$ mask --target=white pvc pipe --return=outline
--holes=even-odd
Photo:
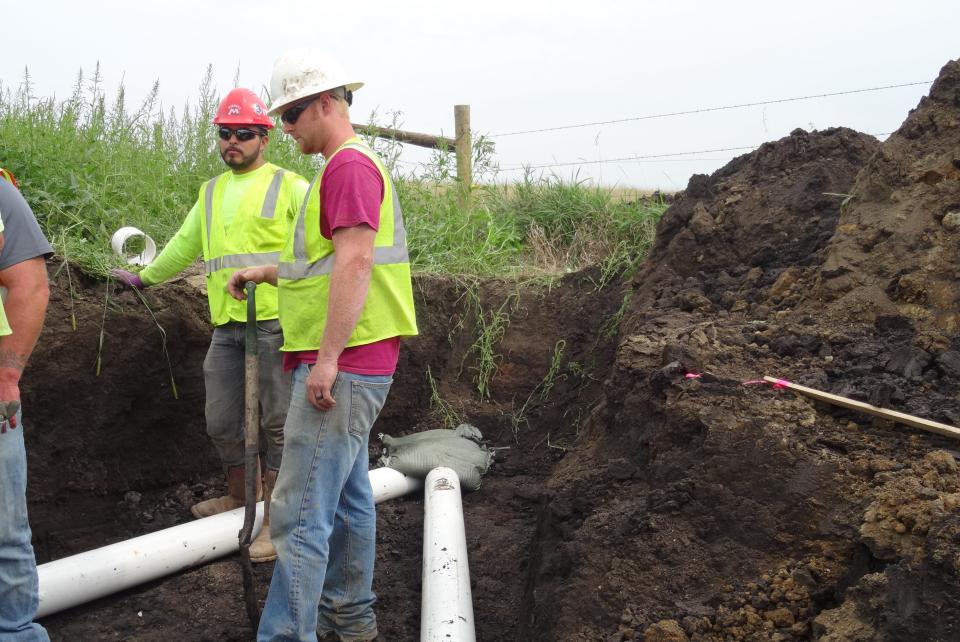
[[[146,266],[152,263],[156,255],[156,245],[154,241],[151,237],[135,227],[127,226],[119,229],[114,233],[111,239],[111,245],[116,255],[123,257],[126,262],[131,265]],[[130,238],[144,238],[144,248],[142,252],[138,254],[130,255],[126,254],[125,245]]]
[[[405,495],[423,488],[424,482],[420,479],[406,475],[392,468],[382,467],[370,471],[369,475],[375,503],[379,503]]]
[[[422,579],[421,642],[475,642],[475,630],[462,504],[459,479],[455,471],[446,467],[437,467],[428,474],[425,485],[425,510]]]
[[[239,550],[238,535],[243,523],[245,509],[241,508],[190,522],[38,566],[39,584],[39,602],[38,618],[231,554]],[[389,468],[370,470],[369,475],[376,503],[404,495],[422,487],[422,482]],[[263,506],[262,502],[257,505],[256,519],[251,537],[255,538],[261,528]]]

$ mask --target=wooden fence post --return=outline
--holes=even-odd
[[[457,167],[457,175],[463,195],[468,196],[472,186],[472,145],[470,125],[470,105],[455,105],[454,109],[455,115],[455,148]]]

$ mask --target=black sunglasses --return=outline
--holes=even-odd
[[[300,116],[317,98],[314,98],[303,102],[288,109],[283,112],[280,117],[283,122],[293,126],[296,123]]]
[[[244,128],[233,129],[222,126],[219,129],[218,134],[221,140],[228,141],[234,134],[239,141],[244,142],[252,140],[254,137],[264,135],[260,132],[252,129]]]

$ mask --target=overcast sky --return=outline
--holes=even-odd
[[[165,108],[194,100],[208,63],[221,96],[229,90],[238,71],[240,83],[259,91],[268,86],[273,60],[285,49],[305,45],[323,47],[367,85],[355,94],[353,121],[365,121],[375,109],[383,122],[398,111],[403,130],[453,136],[453,105],[470,104],[474,132],[490,134],[496,145],[501,181],[519,177],[519,165],[559,165],[542,171],[613,185],[681,190],[692,173],[711,173],[743,150],[599,163],[593,161],[754,146],[784,136],[796,127],[821,129],[842,124],[874,135],[894,131],[929,88],[927,84],[880,91],[686,115],[504,136],[510,133],[933,80],[945,62],[960,57],[960,0],[854,2],[845,0],[684,2],[677,0],[428,0],[345,2],[274,0],[219,2],[196,0],[70,2],[1,0],[3,30],[0,82],[15,89],[28,67],[37,96],[66,98],[80,68],[89,74],[99,61],[109,97],[122,80],[133,103],[138,103],[157,80]],[[409,147],[402,159],[413,164],[425,158],[423,151]]]

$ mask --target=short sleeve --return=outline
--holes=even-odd
[[[53,251],[42,231],[31,209],[17,188],[5,180],[0,180],[0,215],[4,228],[4,245],[0,255],[0,271],[29,259],[52,256]]]
[[[380,209],[384,196],[384,185],[382,176],[373,161],[360,151],[345,149],[335,155],[324,172],[321,187],[321,234],[326,238],[332,238],[332,233],[339,228],[354,227],[365,224],[375,230],[379,230],[379,219]]]

